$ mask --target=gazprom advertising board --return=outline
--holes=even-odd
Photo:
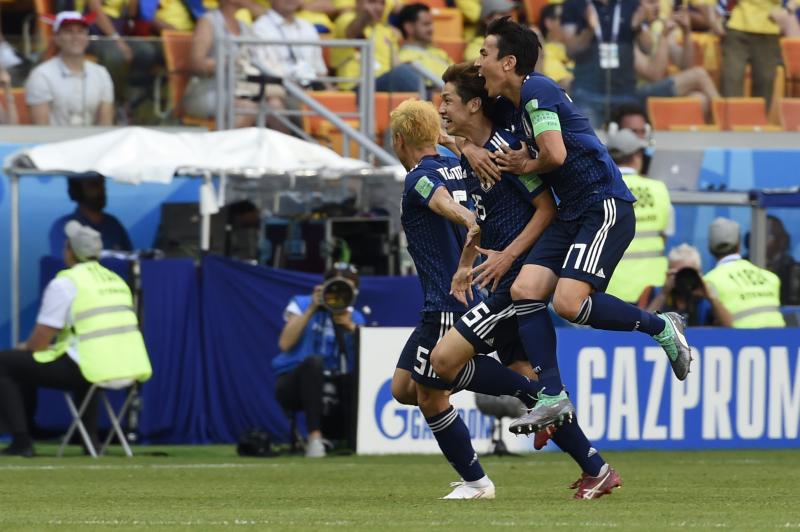
[[[576,405],[578,418],[587,436],[602,449],[699,449],[800,447],[800,329],[742,330],[704,328],[688,330],[687,336],[693,348],[695,359],[687,381],[681,382],[674,378],[664,352],[646,334],[620,333],[582,329],[558,329],[559,360],[563,379]],[[358,452],[367,454],[392,453],[436,453],[439,449],[417,408],[399,404],[391,398],[390,382],[397,358],[412,329],[366,328],[362,330],[359,389]],[[468,424],[476,451],[488,450],[493,420],[477,411],[471,394],[462,392],[453,396],[453,403]],[[504,439],[512,450],[530,450],[530,441],[505,433]]]

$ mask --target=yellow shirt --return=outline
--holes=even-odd
[[[332,33],[334,29],[334,25],[333,23],[327,14],[319,12],[315,12],[304,9],[296,13],[297,18],[305,20],[309,22],[316,27],[324,27],[328,29],[328,32]]]
[[[780,31],[779,27],[770,19],[769,15],[772,10],[781,6],[781,0],[739,0],[734,8],[726,28],[749,33],[779,35]]]
[[[405,45],[400,48],[398,58],[401,63],[407,63],[414,62],[419,64],[436,76],[440,78],[444,72],[452,63],[452,61],[447,53],[442,49],[431,46],[423,47],[416,45]]]
[[[236,13],[235,18],[249,26],[253,23],[252,13],[247,8],[241,8]],[[207,11],[214,10],[219,8],[219,4],[218,0],[203,0],[203,5]],[[255,0],[256,2],[269,8],[269,3],[265,0]]]
[[[572,71],[573,65],[568,56],[564,44],[557,42],[548,42],[544,44],[544,51],[543,74],[558,82],[565,80],[573,80],[573,75]]]
[[[128,0],[103,0],[101,10],[108,16],[117,19],[121,17],[123,12],[125,11],[128,5]],[[86,9],[87,0],[76,0],[74,4],[75,10],[81,13],[83,13]]]
[[[476,36],[466,45],[464,53],[464,61],[475,61],[480,55],[480,50],[483,46],[484,38],[483,36]]]
[[[333,5],[339,12],[354,11],[356,7],[356,0],[333,0]],[[386,0],[383,15],[382,21],[387,22],[390,14],[395,10],[400,8],[401,0]]]
[[[396,65],[395,59],[397,55],[399,38],[396,30],[387,24],[379,23],[374,25],[365,27],[364,34],[366,38],[372,40],[375,60],[374,71],[375,79],[387,72]],[[360,54],[354,48],[334,48],[331,52],[331,65],[336,71],[337,77],[345,77],[358,78],[360,74]],[[338,17],[335,23],[334,34],[334,39],[346,39],[346,30],[349,25],[356,17],[356,12],[350,11],[344,13]],[[355,84],[350,82],[340,83],[341,88],[346,89],[354,88]]]
[[[181,0],[161,0],[155,17],[164,23],[168,24],[178,31],[192,31],[195,25],[190,13]]]

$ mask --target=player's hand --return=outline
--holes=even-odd
[[[480,247],[475,247],[479,252],[488,258],[479,265],[472,269],[471,273],[475,276],[473,283],[478,285],[480,288],[484,288],[491,283],[491,291],[496,290],[502,278],[512,266],[514,258],[511,254],[504,251],[498,251],[485,249]]]
[[[454,137],[450,135],[441,127],[438,139],[437,138],[437,143],[453,151],[456,155],[460,155],[460,150],[459,150]]]
[[[496,160],[498,168],[502,171],[519,175],[525,173],[525,167],[527,162],[531,160],[526,143],[522,143],[522,147],[518,150],[514,150],[510,147],[502,144],[500,145],[501,151],[496,152]]]
[[[322,307],[323,303],[323,285],[318,285],[314,287],[312,294],[311,306],[313,307],[313,310],[317,310],[318,308]]]
[[[470,144],[465,144],[462,148],[462,152],[480,180],[482,184],[487,184],[492,185],[501,179],[501,173],[495,164],[494,160],[495,154],[491,153],[487,149]]]
[[[481,230],[479,225],[476,222],[469,227],[467,233],[464,248],[471,246],[475,241],[476,243]]]
[[[454,274],[451,283],[451,287],[450,294],[467,307],[469,307],[473,298],[472,283],[472,269],[468,266],[464,267],[459,267]]]

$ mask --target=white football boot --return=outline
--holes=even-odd
[[[481,487],[474,487],[469,485],[464,481],[453,482],[449,485],[454,489],[447,495],[441,498],[442,500],[453,499],[495,499],[495,486],[489,479],[488,485]]]

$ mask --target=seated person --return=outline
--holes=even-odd
[[[150,376],[151,370],[142,336],[139,330],[129,287],[121,278],[97,262],[102,246],[100,233],[73,220],[64,227],[67,240],[63,253],[67,269],[63,270],[46,287],[35,327],[29,338],[15,349],[0,352],[0,414],[12,435],[12,442],[0,454],[30,457],[34,454],[31,425],[36,408],[36,388],[40,386],[73,391],[79,405],[93,383],[135,378],[145,380]],[[97,411],[94,397],[82,419],[92,441],[97,441]]]
[[[110,214],[105,212],[106,200],[105,177],[99,173],[93,172],[84,177],[73,177],[68,179],[68,193],[71,200],[76,202],[78,206],[73,213],[63,216],[55,221],[50,231],[51,255],[58,258],[63,252],[65,239],[64,232],[64,227],[70,220],[74,220],[99,232],[102,239],[102,250],[132,251],[132,245],[127,231],[117,218]]]
[[[515,2],[511,0],[481,0],[480,9],[480,18],[477,25],[477,29],[474,37],[467,43],[464,54],[464,61],[474,61],[479,57],[481,48],[484,41],[486,28],[495,20],[508,16],[514,18],[517,6]]]
[[[790,247],[790,237],[786,230],[782,221],[775,216],[769,214],[767,228],[767,263],[766,268],[777,275],[781,282],[780,299],[781,305],[800,305],[800,265],[791,254]]]
[[[420,89],[420,77],[410,65],[397,63],[399,35],[397,29],[384,21],[384,13],[386,6],[386,0],[356,0],[356,11],[348,11],[339,16],[335,23],[334,39],[368,39],[373,41],[375,90],[381,92],[414,92]],[[361,75],[360,55],[352,48],[333,48],[331,52],[331,63],[336,72],[336,77],[359,79]],[[348,90],[355,88],[355,81],[340,82],[340,88]]]
[[[339,312],[332,312],[323,305],[323,284],[315,286],[313,294],[293,297],[283,313],[286,323],[279,338],[280,353],[273,359],[272,363],[276,376],[276,398],[284,409],[291,412],[298,411],[305,412],[308,435],[306,457],[325,457],[325,449],[322,439],[323,386],[325,373],[348,373],[355,357],[355,332],[357,326],[365,323],[364,315],[351,307]],[[355,268],[348,264],[339,263],[325,273],[324,280],[340,279],[350,284],[356,294],[360,282]]]
[[[433,45],[433,20],[430,9],[427,5],[419,3],[404,5],[397,17],[397,24],[403,36],[403,43],[399,52],[399,60],[403,63],[415,63],[427,70],[432,78],[439,80],[446,70],[453,62],[446,51]]]
[[[75,126],[112,125],[113,119],[114,89],[111,77],[105,67],[87,60],[86,51],[89,44],[88,20],[76,11],[64,11],[58,14],[53,24],[53,39],[59,54],[35,67],[25,83],[26,99],[32,123],[36,125]]]
[[[664,287],[646,287],[639,299],[638,306],[652,312],[678,312],[683,316],[689,326],[716,326],[731,327],[733,321],[731,315],[719,300],[715,292],[709,288],[703,280],[700,254],[696,248],[687,244],[682,244],[670,250],[668,257],[668,270]]]

